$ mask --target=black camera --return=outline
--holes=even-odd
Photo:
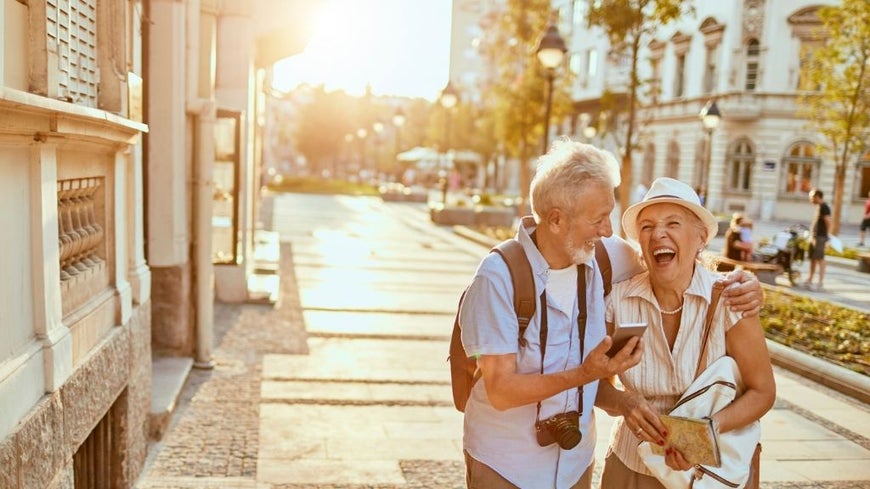
[[[582,435],[579,428],[579,411],[570,411],[555,415],[543,421],[536,421],[535,425],[537,441],[540,446],[544,447],[556,442],[562,449],[569,450],[575,447],[581,441]]]

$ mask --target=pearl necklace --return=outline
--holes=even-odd
[[[679,313],[683,308],[683,307],[682,303],[679,307],[673,310],[668,310],[660,309],[661,314],[666,315],[675,315]]]

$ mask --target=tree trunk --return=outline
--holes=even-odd
[[[839,235],[842,209],[845,174],[845,161],[842,161],[836,165],[835,172],[833,195],[832,224],[828,234]]]
[[[631,192],[632,168],[632,160],[630,151],[626,151],[623,155],[622,162],[620,170],[621,182],[617,188],[619,209],[620,216],[622,215],[630,204]],[[618,220],[620,227],[618,232],[621,237],[626,237],[624,231],[621,226],[621,219]]]
[[[518,217],[522,217],[530,213],[530,209],[528,204],[530,187],[531,176],[528,161],[528,145],[524,138],[520,143],[519,168],[519,193],[521,198],[520,202],[517,206],[517,213]]]

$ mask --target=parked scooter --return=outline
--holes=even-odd
[[[758,247],[757,252],[762,262],[780,265],[787,276],[791,285],[796,285],[801,273],[793,267],[805,259],[805,244],[809,239],[809,231],[807,226],[802,224],[795,224],[775,234],[771,243]]]

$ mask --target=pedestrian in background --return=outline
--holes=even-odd
[[[825,248],[829,238],[829,231],[831,227],[831,209],[824,200],[822,191],[814,188],[809,193],[809,200],[815,207],[815,213],[810,228],[810,235],[809,255],[810,265],[809,274],[804,285],[812,290],[819,290],[823,288],[825,269]],[[813,279],[818,269],[818,282],[814,286]]]
[[[530,186],[529,202],[533,215],[523,218],[516,235],[532,267],[537,298],[535,313],[521,339],[514,305],[512,280],[506,262],[496,253],[489,253],[480,264],[468,288],[459,313],[464,351],[477,359],[480,380],[474,384],[465,408],[463,446],[466,462],[466,482],[469,489],[555,488],[590,489],[596,437],[593,409],[599,379],[612,377],[640,362],[642,340],[633,338],[612,358],[606,354],[613,341],[605,334],[604,281],[595,258],[595,246],[605,246],[610,258],[613,281],[622,281],[644,270],[636,250],[612,232],[610,215],[615,205],[613,190],[619,183],[618,163],[612,154],[582,143],[559,139],[541,159]],[[730,288],[731,305],[747,314],[758,314],[762,300],[760,284],[746,272],[734,274],[743,284]]]
[[[722,251],[723,256],[733,260],[742,261],[752,261],[752,221],[744,216],[740,213],[733,213],[729,228],[725,234],[725,245]]]
[[[859,235],[858,247],[865,247],[865,236],[868,230],[870,230],[870,191],[868,191],[868,197],[865,203],[863,219],[861,223]]]

